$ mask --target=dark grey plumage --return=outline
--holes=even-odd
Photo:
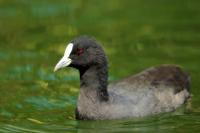
[[[86,37],[79,37],[74,39],[71,43],[73,43],[73,49],[69,57],[72,61],[69,66],[78,69],[80,73],[80,92],[77,105],[76,112],[76,119],[115,119],[135,117],[144,116],[163,112],[167,112],[172,111],[181,105],[185,102],[189,96],[190,78],[188,74],[182,70],[179,66],[173,65],[162,65],[154,67],[147,69],[140,73],[135,75],[130,76],[119,81],[114,82],[108,85],[108,66],[107,59],[103,50],[101,46],[93,39]],[[81,48],[82,52],[81,54],[78,54],[77,49]]]

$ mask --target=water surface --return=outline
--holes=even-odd
[[[200,2],[195,0],[167,0],[136,0],[132,1],[128,0],[111,0],[107,1],[89,0],[34,0],[30,1],[26,0],[0,0],[0,106],[0,132],[30,132],[34,133],[59,132],[87,132],[161,132],[198,132],[200,129],[200,91],[199,87],[200,72],[199,68],[200,64],[199,60],[200,56]],[[79,90],[79,77],[77,71],[70,68],[54,73],[53,69],[58,60],[62,56],[67,43],[74,37],[85,34],[94,36],[101,42],[109,58],[109,78],[110,82],[138,72],[148,67],[160,64],[179,64],[191,74],[192,82],[191,92],[193,97],[186,105],[180,108],[175,112],[140,118],[122,120],[102,121],[77,121],[74,117],[74,111]]]

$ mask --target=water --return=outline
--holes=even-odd
[[[36,0],[32,1],[20,0],[0,0],[0,105],[0,132],[10,133],[11,132],[30,132],[34,133],[59,132],[164,132],[198,132],[200,129],[200,94],[199,84],[200,74],[199,68],[200,64],[199,60],[200,56],[200,2],[193,0],[167,0],[136,0],[132,1],[126,0],[121,1],[117,0],[102,1],[92,0],[83,1],[81,0]],[[186,70],[190,72],[192,79],[192,88],[191,86],[192,99],[184,106],[180,108],[175,112],[140,118],[122,120],[102,121],[77,121],[74,117],[74,111],[79,90],[79,86],[78,71],[69,68],[55,73],[53,71],[55,65],[63,53],[67,43],[74,37],[85,34],[95,36],[103,45],[108,56],[110,69],[110,81],[122,78],[126,76],[140,71],[151,66],[161,64],[179,64]]]

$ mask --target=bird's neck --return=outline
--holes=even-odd
[[[80,82],[81,80],[80,87],[80,99],[83,96],[95,101],[100,102],[108,101],[109,96],[108,93],[107,88],[108,76],[107,63],[105,62],[104,64],[98,65],[100,64],[91,66],[89,68],[85,68],[79,69],[80,73]]]

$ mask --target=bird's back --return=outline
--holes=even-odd
[[[145,88],[152,89],[157,89],[162,91],[162,89],[170,87],[171,88],[173,88],[174,93],[177,93],[185,89],[189,91],[190,85],[190,76],[178,66],[176,65],[159,65],[161,66],[152,67],[141,72],[135,75],[132,75],[128,77],[118,81],[111,83],[109,86],[110,89],[119,89],[124,90],[135,91],[139,89],[147,89]]]
[[[114,109],[118,110],[118,116],[130,117],[133,116],[142,116],[159,113],[164,112],[168,112],[174,110],[185,102],[189,96],[190,77],[178,66],[172,65],[163,65],[154,67],[147,69],[140,73],[123,79],[119,81],[110,84],[109,89],[110,95]],[[117,117],[116,115],[112,117]]]

